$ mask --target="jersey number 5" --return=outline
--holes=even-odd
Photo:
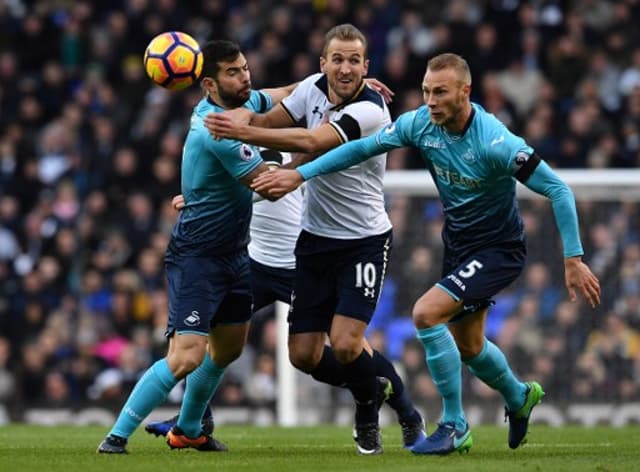
[[[482,268],[483,266],[480,262],[476,260],[473,260],[467,264],[465,269],[458,272],[459,275],[464,278],[469,278],[473,276],[476,272],[478,270]]]

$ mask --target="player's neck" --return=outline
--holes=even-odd
[[[345,98],[338,96],[334,90],[330,87],[328,87],[328,96],[330,103],[334,105],[334,108],[339,106],[351,100],[360,93],[364,85],[364,79],[356,89],[353,94]]]
[[[234,107],[230,106],[223,101],[219,95],[213,92],[209,92],[208,94],[208,98],[210,102],[211,102],[217,106],[222,108],[226,110],[231,109],[236,107]]]
[[[443,126],[447,133],[456,135],[463,134],[468,127],[468,123],[471,118],[473,109],[470,102],[466,102],[461,111],[458,115],[455,120]]]

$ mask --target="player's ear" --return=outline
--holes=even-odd
[[[323,73],[325,73],[325,70],[326,60],[324,56],[321,56],[320,59],[320,71]]]
[[[470,97],[471,87],[471,85],[469,84],[463,84],[461,88],[461,89],[466,98]]]
[[[201,80],[201,85],[204,91],[209,94],[213,92],[216,92],[217,86],[216,88],[216,83],[211,77],[207,76],[208,77],[203,77]]]
[[[369,60],[370,59],[365,59],[363,65],[364,74],[362,75],[366,76],[368,74]]]

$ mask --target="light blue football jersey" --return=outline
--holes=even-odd
[[[210,135],[203,122],[204,117],[211,112],[220,112],[224,110],[208,98],[204,98],[195,107],[191,117],[190,128],[184,143],[181,172],[181,189],[186,204],[180,214],[172,233],[169,249],[185,255],[211,255],[222,254],[246,247],[249,241],[249,227],[252,210],[252,191],[238,180],[257,167],[262,161],[258,148],[235,140],[228,139],[216,140]],[[270,96],[262,92],[252,91],[249,99],[243,106],[261,114],[271,108],[272,103]]]
[[[377,134],[376,139],[381,146],[390,149],[407,146],[416,148],[425,162],[440,194],[445,216],[443,239],[450,250],[464,252],[492,244],[524,239],[524,229],[516,198],[516,180],[513,176],[522,163],[516,163],[516,158],[526,159],[534,150],[521,138],[513,134],[493,115],[474,103],[472,115],[465,130],[459,135],[448,134],[443,127],[433,124],[429,116],[429,109],[425,106],[404,114]]]
[[[514,174],[533,151],[523,139],[513,134],[494,115],[487,113],[480,105],[472,104],[473,110],[466,129],[459,135],[451,135],[442,127],[431,123],[429,109],[425,106],[404,114],[377,134],[376,141],[386,149],[409,146],[416,148],[425,162],[439,191],[445,216],[443,239],[448,248],[457,252],[464,252],[492,244],[524,239],[523,225],[515,196],[516,182]]]

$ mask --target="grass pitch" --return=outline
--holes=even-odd
[[[113,471],[123,472],[150,471],[154,472],[204,470],[229,471],[297,471],[383,471],[388,472],[411,471],[474,471],[589,471],[607,472],[640,470],[640,430],[637,426],[624,428],[552,428],[533,424],[529,434],[529,443],[513,452],[506,444],[507,427],[486,426],[473,428],[474,445],[469,454],[440,457],[415,456],[401,448],[399,427],[386,426],[383,433],[385,452],[382,456],[364,457],[356,455],[349,428],[328,426],[301,428],[266,428],[250,426],[222,426],[216,429],[216,436],[230,447],[230,453],[205,453],[193,450],[169,450],[163,439],[150,436],[140,429],[129,439],[129,455],[97,455],[95,449],[109,428],[63,426],[51,427],[15,425],[0,427],[0,471],[74,472]]]

